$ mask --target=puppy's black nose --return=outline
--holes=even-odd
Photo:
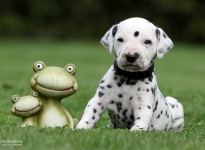
[[[136,61],[139,57],[139,54],[137,53],[132,54],[128,53],[129,54],[125,54],[125,56],[127,60],[127,62],[132,63]]]

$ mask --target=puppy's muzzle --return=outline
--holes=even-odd
[[[125,55],[127,62],[132,63],[133,63],[139,58],[139,54],[137,53],[133,53],[135,54],[127,53],[129,54],[125,54]]]

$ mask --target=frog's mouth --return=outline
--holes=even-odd
[[[37,83],[35,84],[35,88],[36,88],[48,91],[55,92],[75,92],[75,91],[74,87],[67,88],[63,89],[54,89],[50,88],[40,85]]]
[[[33,114],[37,112],[41,109],[41,105],[39,103],[39,105],[31,109],[27,110],[26,109],[24,110],[19,110],[15,107],[12,107],[12,113],[23,117],[28,117]]]
[[[50,97],[61,98],[66,97],[73,94],[74,93],[75,93],[78,88],[78,86],[77,82],[71,81],[73,82],[64,83],[64,82],[52,84],[42,84],[37,81],[37,79],[31,79],[30,84],[33,89],[38,92],[41,96]]]

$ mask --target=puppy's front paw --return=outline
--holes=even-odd
[[[89,129],[93,127],[93,125],[92,124],[88,124],[90,123],[86,121],[84,122],[79,122],[76,128],[74,129]]]
[[[133,127],[129,130],[132,132],[133,131],[143,131],[141,130],[146,131],[146,129],[145,128],[141,128],[137,125],[136,125],[132,126]]]

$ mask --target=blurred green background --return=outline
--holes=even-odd
[[[205,144],[205,110],[204,108],[205,86],[204,82],[205,68],[204,58],[205,54],[205,0],[108,0],[0,0],[0,109],[0,139],[5,140],[19,139],[23,141],[23,147],[6,147],[9,149],[38,149],[42,147],[45,150],[63,149],[76,150],[98,149],[99,150],[117,150],[121,149],[130,150],[134,149],[155,150],[204,150]],[[75,76],[79,85],[79,90],[73,95],[63,100],[62,103],[73,117],[80,119],[87,103],[93,96],[100,80],[113,62],[114,56],[109,54],[107,50],[100,45],[99,41],[104,34],[111,26],[124,20],[131,17],[141,17],[145,18],[164,30],[174,42],[175,47],[162,60],[156,59],[155,63],[157,75],[158,85],[164,96],[170,95],[178,99],[184,105],[185,121],[185,125],[183,131],[179,133],[149,132],[139,132],[133,133],[126,130],[113,130],[108,127],[108,114],[104,113],[94,129],[89,131],[72,131],[65,128],[46,129],[34,128],[16,128],[21,119],[11,114],[12,103],[10,99],[13,94],[21,96],[28,95],[31,91],[30,84],[30,79],[34,73],[32,69],[33,63],[39,60],[43,61],[48,66],[56,66],[63,67],[69,63],[75,64],[77,68],[77,72]],[[0,145],[0,149],[7,148]]]
[[[142,17],[147,19],[152,22],[157,26],[163,28],[173,41],[197,43],[205,43],[205,0],[136,0],[0,0],[0,38],[35,38],[58,39],[82,39],[86,38],[99,40],[104,33],[114,24],[118,23],[123,20],[132,17]]]

